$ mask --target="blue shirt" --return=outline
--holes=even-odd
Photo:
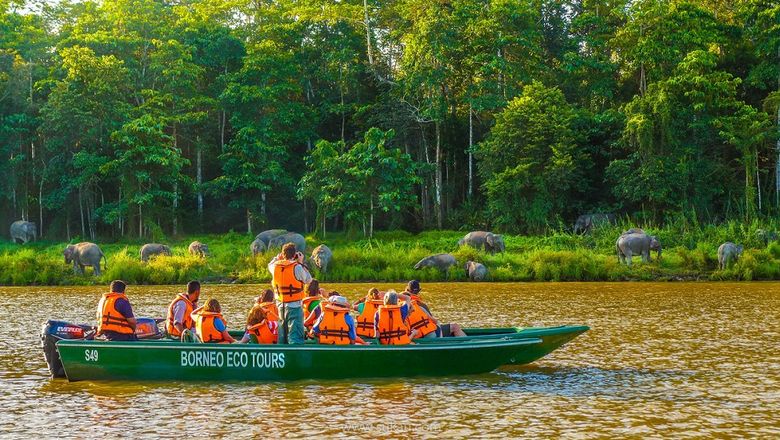
[[[216,330],[221,332],[226,330],[226,326],[224,321],[221,319],[215,318],[214,321],[214,326]]]
[[[126,318],[135,318],[133,313],[132,308],[129,302],[126,298],[119,298],[115,301],[114,306],[118,312]]]
[[[355,322],[354,318],[347,312],[344,316],[345,322],[348,328],[350,340],[354,340],[357,338]],[[323,318],[325,317],[323,313],[317,320],[313,326],[312,330],[315,335],[319,335],[320,331],[319,327]]]

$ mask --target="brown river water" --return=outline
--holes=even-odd
[[[0,288],[0,406],[0,436],[35,438],[158,437],[208,435],[240,438],[255,437],[349,436],[366,438],[541,437],[593,438],[610,437],[780,437],[780,283],[613,283],[477,284],[424,284],[424,296],[441,321],[476,326],[587,324],[592,330],[530,367],[504,367],[493,373],[475,376],[345,382],[240,383],[134,382],[74,383],[49,378],[39,345],[39,330],[46,319],[55,318],[81,323],[93,321],[96,304],[103,289],[94,287],[54,287]],[[202,297],[219,298],[231,329],[239,327],[260,285],[205,286]],[[129,286],[128,293],[138,316],[162,316],[178,286]],[[356,300],[369,285],[327,285]],[[378,288],[402,288],[402,284],[379,284]]]

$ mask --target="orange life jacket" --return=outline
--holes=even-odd
[[[359,336],[369,338],[375,338],[374,322],[374,318],[377,311],[383,304],[383,300],[371,300],[367,299],[364,303],[364,307],[362,313],[356,318],[356,331]]]
[[[264,302],[259,304],[263,310],[266,314],[266,318],[270,321],[280,321],[280,317],[277,305],[273,302]]]
[[[278,300],[285,303],[299,301],[304,298],[304,283],[295,278],[295,267],[299,265],[298,261],[284,260],[280,260],[275,263],[272,284]]]
[[[409,334],[409,330],[408,321],[402,319],[401,306],[395,305],[384,305],[379,308],[379,319],[377,323],[377,338],[380,344],[389,345],[402,345],[409,344],[411,341]]]
[[[269,328],[269,323],[275,330],[278,323],[271,321],[271,322],[267,319],[259,323],[254,325],[247,328],[247,332],[253,334],[257,337],[258,343],[263,344],[276,344],[278,340],[278,336],[277,332]]]
[[[336,306],[332,304],[328,304],[323,307],[323,312],[322,319],[319,324],[319,343],[323,344],[346,345],[351,343],[349,336],[349,328],[345,320],[345,315],[349,312],[348,308]]]
[[[134,330],[126,318],[116,309],[115,304],[117,300],[121,298],[127,300],[126,294],[122,293],[111,292],[103,294],[98,304],[97,310],[98,324],[98,334],[103,334],[104,331],[110,331],[123,334],[133,334]]]
[[[408,318],[410,332],[414,330],[418,330],[417,338],[421,338],[429,334],[437,331],[438,327],[437,325],[426,312],[420,304],[421,302],[419,297],[415,295],[411,295],[412,303],[414,307],[410,312]]]
[[[174,308],[178,302],[183,301],[185,305],[185,309],[184,313],[183,322],[180,323],[184,329],[190,329],[194,327],[194,323],[191,317],[191,314],[194,308],[194,305],[186,294],[179,293],[170,305],[167,313],[166,324],[166,330],[170,336],[180,336],[181,332],[176,329],[175,325]]]
[[[305,322],[313,311],[314,310],[310,310],[310,306],[312,302],[317,301],[322,301],[322,296],[310,296],[306,297],[302,300],[302,304],[304,319]]]
[[[221,331],[218,331],[214,323],[216,319],[219,319],[226,324],[226,322],[220,313],[214,312],[210,312],[202,310],[195,314],[195,323],[196,333],[202,342],[206,343],[215,342],[217,343],[225,341]]]

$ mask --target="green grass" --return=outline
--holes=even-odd
[[[758,228],[777,231],[779,225],[731,222],[720,226],[694,225],[682,223],[662,228],[645,227],[647,231],[658,236],[664,247],[662,260],[644,264],[635,256],[631,269],[618,263],[615,253],[615,240],[621,231],[632,225],[625,224],[601,228],[588,235],[573,235],[557,231],[543,236],[505,236],[507,253],[492,255],[467,247],[458,248],[456,243],[465,233],[458,231],[430,231],[415,235],[401,231],[379,231],[372,240],[338,233],[330,233],[324,239],[312,236],[307,237],[309,251],[322,242],[334,251],[334,260],[328,274],[314,273],[320,280],[335,282],[379,281],[403,281],[416,278],[422,281],[467,281],[462,264],[471,259],[486,264],[490,281],[606,281],[641,280],[780,280],[780,243],[763,244],[756,235]],[[138,257],[142,241],[98,242],[108,259],[108,266],[100,277],[94,277],[89,267],[86,275],[77,275],[64,262],[62,251],[66,244],[42,241],[23,245],[0,243],[0,285],[59,285],[104,284],[113,279],[121,279],[134,284],[181,284],[193,278],[207,282],[266,283],[270,279],[266,266],[273,255],[269,253],[254,258],[248,248],[254,237],[232,232],[220,235],[202,235],[173,240],[161,240],[172,247],[173,256],[153,259],[143,264]],[[451,251],[459,262],[447,278],[436,269],[414,270],[413,265],[426,255]],[[725,240],[744,244],[746,249],[741,259],[728,269],[718,271],[717,248]],[[209,244],[212,256],[206,259],[190,256],[186,248],[193,239]]]

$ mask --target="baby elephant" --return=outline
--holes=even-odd
[[[206,257],[210,256],[210,252],[208,247],[209,246],[198,241],[194,241],[189,245],[188,250],[189,253],[194,256],[198,256],[202,258],[206,258]]]
[[[433,267],[438,269],[448,275],[450,267],[456,264],[456,259],[452,254],[446,253],[442,253],[429,256],[422,259],[413,267],[417,270],[428,267]]]
[[[251,243],[250,248],[253,256],[256,256],[265,252],[267,247],[265,243],[261,238],[257,238]]]
[[[88,242],[82,242],[77,244],[69,245],[64,249],[63,253],[66,264],[72,264],[75,273],[84,274],[84,268],[87,266],[92,266],[94,275],[99,276],[101,273],[100,266],[101,258],[105,263],[105,268],[107,268],[107,261],[105,256],[101,250],[96,244]]]
[[[321,244],[314,249],[311,255],[311,260],[315,267],[317,267],[322,273],[327,273],[328,267],[332,259],[332,252],[327,245]]]
[[[465,265],[466,274],[471,281],[482,281],[486,278],[487,274],[487,268],[483,264],[476,262],[472,261],[468,261]]]
[[[718,253],[719,269],[722,270],[729,266],[729,265],[737,260],[741,255],[743,251],[743,245],[736,245],[731,242],[726,242],[719,246]]]
[[[170,248],[166,245],[155,243],[144,244],[140,250],[140,257],[142,262],[148,262],[149,258],[153,256],[163,255],[168,256],[172,255]]]

